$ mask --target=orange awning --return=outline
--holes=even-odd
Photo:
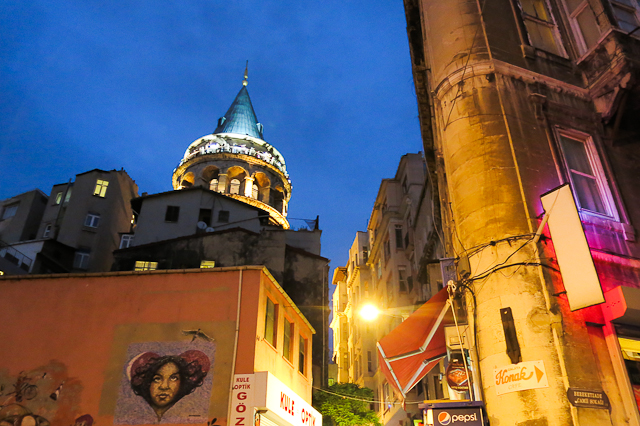
[[[388,382],[402,394],[403,398],[446,354],[446,346],[444,332],[444,325],[452,323],[452,316],[448,299],[447,288],[439,292],[412,314],[404,321],[378,342],[378,354],[380,366]]]

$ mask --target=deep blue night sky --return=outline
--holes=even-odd
[[[381,179],[393,177],[402,154],[422,150],[402,1],[379,0],[342,2],[318,1],[135,1],[3,0],[0,4],[0,171],[0,200],[38,187],[48,194],[53,184],[66,182],[77,174],[93,169],[125,169],[143,192],[153,193],[171,190],[171,175],[190,142],[212,132],[240,89],[246,60],[249,60],[249,92],[259,120],[264,126],[264,138],[284,155],[293,186],[289,218],[313,218],[320,215],[324,256],[330,258],[332,268],[344,265],[356,231],[365,229]]]

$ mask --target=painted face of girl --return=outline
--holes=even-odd
[[[150,393],[153,404],[157,407],[165,407],[173,403],[180,387],[179,367],[174,362],[169,362],[161,367],[154,376],[150,388]]]

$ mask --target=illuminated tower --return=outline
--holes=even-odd
[[[243,86],[224,116],[219,119],[217,127],[213,133],[195,140],[187,149],[179,165],[173,172],[173,188],[177,190],[194,186],[202,186],[269,212],[270,223],[288,229],[287,209],[292,187],[283,157],[278,150],[263,139],[263,125],[259,123],[251,102],[247,88],[247,69],[245,75]]]

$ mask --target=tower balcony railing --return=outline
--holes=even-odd
[[[16,265],[27,272],[29,272],[33,261],[32,259],[14,248],[3,241],[0,240],[0,257],[4,258],[10,262]]]

